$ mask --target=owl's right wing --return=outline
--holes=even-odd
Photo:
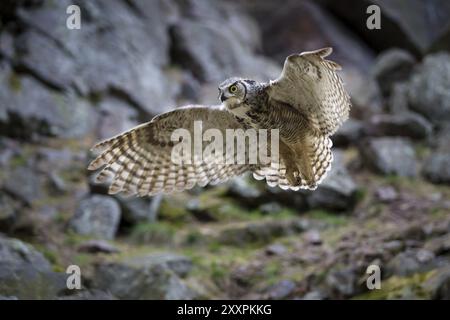
[[[157,116],[150,121],[109,139],[99,143],[93,147],[92,151],[101,151],[100,155],[90,163],[88,170],[96,170],[103,167],[95,180],[100,183],[113,179],[109,188],[109,193],[114,194],[122,191],[130,195],[136,194],[140,196],[151,195],[162,192],[166,193],[189,189],[197,185],[204,186],[209,183],[216,184],[224,181],[231,177],[241,174],[249,169],[249,165],[232,163],[228,164],[224,161],[226,154],[235,154],[223,150],[224,154],[222,158],[213,158],[215,153],[210,157],[201,161],[192,158],[190,163],[181,163],[173,160],[172,151],[174,143],[170,138],[174,130],[182,128],[187,130],[192,138],[192,145],[194,138],[194,121],[202,121],[202,130],[217,129],[225,136],[225,129],[238,129],[242,127],[228,111],[215,107],[187,106]]]

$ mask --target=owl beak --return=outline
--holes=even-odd
[[[221,102],[224,102],[226,99],[226,97],[225,97],[223,92],[221,90],[219,93],[219,98]]]

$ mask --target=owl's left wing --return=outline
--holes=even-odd
[[[344,88],[343,81],[337,73],[341,68],[336,62],[323,59],[332,53],[332,48],[325,48],[314,51],[291,55],[285,60],[284,66],[281,74],[279,78],[270,82],[268,93],[270,98],[290,105],[300,111],[309,119],[310,123],[326,136],[332,135],[338,128],[348,117],[351,104],[349,96]]]
[[[192,148],[194,147],[195,121],[202,121],[202,130],[213,129],[219,130],[225,136],[225,129],[238,129],[242,127],[228,111],[219,108],[198,106],[187,106],[157,116],[149,122],[145,123],[94,146],[93,151],[101,152],[99,156],[90,163],[88,170],[95,170],[104,167],[97,176],[96,181],[101,183],[113,179],[109,188],[109,193],[114,194],[122,191],[130,195],[138,194],[140,196],[151,195],[162,192],[167,193],[189,189],[197,185],[204,186],[209,183],[214,184],[222,182],[234,176],[241,174],[249,169],[249,165],[226,162],[226,156],[234,156],[233,150],[223,150],[222,158],[218,157],[219,153],[208,153],[209,157],[199,160],[194,159],[196,153],[191,149],[191,159],[190,163],[175,161],[173,153],[174,143],[171,138],[173,132],[177,129],[184,129],[190,135]]]

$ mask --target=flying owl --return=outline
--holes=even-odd
[[[219,87],[220,106],[206,106],[194,105],[182,107],[156,116],[150,121],[95,145],[91,150],[101,153],[88,166],[88,170],[96,170],[103,167],[96,177],[96,181],[100,183],[110,182],[109,194],[123,192],[132,195],[144,196],[186,190],[198,185],[217,184],[248,171],[258,180],[266,179],[268,185],[294,190],[305,189],[315,190],[330,168],[333,160],[331,136],[349,116],[350,99],[337,72],[341,68],[337,63],[324,59],[333,52],[331,47],[318,50],[291,55],[286,58],[282,72],[278,79],[263,84],[250,79],[232,78],[224,81]],[[231,163],[211,157],[189,163],[175,163],[171,157],[174,146],[171,135],[177,128],[183,128],[192,133],[194,129],[194,121],[202,121],[204,130],[211,128],[217,129],[224,133],[226,129],[279,129],[279,156],[277,161],[266,163]]]

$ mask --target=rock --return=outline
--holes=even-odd
[[[285,219],[279,220],[272,219],[268,220],[264,220],[256,222],[248,222],[227,226],[221,230],[217,236],[215,236],[220,243],[227,245],[242,246],[242,245],[251,243],[262,244],[268,243],[278,237],[299,233],[305,230],[305,226],[302,219]]]
[[[36,134],[45,135],[57,136],[65,138],[74,138],[82,136],[88,133],[93,127],[95,119],[95,113],[90,108],[87,102],[77,97],[71,93],[60,93],[49,89],[31,77],[25,76],[19,76],[9,69],[3,70],[0,69],[0,116],[0,135],[5,135],[17,138],[29,139]]]
[[[409,82],[409,87],[408,96],[410,105],[412,109],[422,114],[433,123],[437,124],[445,122],[450,120],[450,92],[448,89],[450,86],[450,56],[448,53],[439,53],[428,55],[417,69]]]
[[[432,262],[432,257],[429,252],[422,251],[413,249],[409,249],[399,253],[388,262],[386,266],[385,271],[386,276],[394,275],[401,276],[408,276],[420,272],[424,272],[431,268],[430,262]]]
[[[61,300],[116,300],[116,298],[110,293],[95,289],[91,289],[93,290],[83,290],[75,293],[71,295],[59,297],[58,299]]]
[[[325,283],[333,298],[344,298],[354,296],[357,292],[357,285],[358,277],[353,269],[349,268],[339,270],[334,270],[329,273],[328,274],[325,279]]]
[[[168,300],[179,299],[186,300],[195,298],[196,294],[180,278],[180,276],[185,276],[191,267],[191,263],[189,259],[181,256],[170,254],[154,254],[123,259],[123,260],[115,262],[102,263],[96,268],[94,281],[97,287],[111,293],[120,299],[163,299]]]
[[[6,296],[14,296],[20,299],[53,299],[66,288],[66,280],[64,274],[53,272],[52,267],[49,262],[41,253],[37,251],[31,246],[19,240],[0,236],[0,292]]]
[[[380,187],[376,189],[375,194],[378,200],[379,200],[386,203],[391,202],[397,199],[398,198],[398,194],[396,190],[393,187],[389,186],[383,186],[385,187]]]
[[[419,249],[416,255],[417,260],[421,263],[425,263],[429,262],[435,258],[435,256],[433,252],[428,250],[423,249]]]
[[[433,270],[430,275],[422,285],[422,287],[426,292],[430,293],[432,299],[441,300],[446,300],[450,299],[450,270],[448,266]]]
[[[15,38],[15,64],[20,65],[34,74],[44,82],[59,89],[75,88],[84,95],[93,92],[106,92],[112,90],[148,113],[160,113],[172,105],[172,86],[161,70],[169,61],[168,16],[172,15],[171,10],[165,1],[152,1],[152,7],[141,10],[120,0],[91,2],[83,1],[80,5],[83,9],[82,28],[73,32],[66,27],[66,15],[60,13],[65,11],[72,1],[64,0],[54,4],[45,3],[39,7],[23,9],[18,12],[19,19],[29,27]],[[136,7],[147,7],[144,3]]]
[[[220,82],[227,78],[238,75],[257,80],[266,80],[277,77],[279,70],[277,66],[268,60],[253,54],[254,46],[259,42],[260,36],[253,21],[244,15],[239,14],[236,10],[231,11],[229,6],[224,3],[195,2],[194,6],[187,8],[188,13],[184,12],[182,18],[171,27],[172,47],[171,53],[173,61],[186,69],[203,82]],[[200,22],[191,17],[203,18]]]
[[[320,234],[318,230],[311,230],[307,232],[306,232],[304,236],[307,243],[311,244],[312,245],[321,245],[322,243],[321,235]]]
[[[296,285],[293,281],[289,280],[282,280],[270,287],[267,294],[269,299],[276,300],[285,299],[295,291]]]
[[[425,177],[429,180],[434,183],[443,183],[450,184],[450,151],[445,151],[437,150],[432,153],[426,160],[423,167],[423,173]]]
[[[380,51],[386,49],[394,47],[403,48],[418,54],[423,54],[429,51],[438,42],[445,41],[444,34],[449,30],[448,17],[448,13],[450,10],[450,4],[444,0],[428,1],[412,0],[397,0],[393,1],[373,0],[345,0],[339,3],[331,0],[325,0],[327,7],[363,37],[366,42],[372,47]],[[381,30],[372,30],[367,27],[365,21],[361,22],[361,17],[364,16],[368,7],[373,4],[379,6],[381,15]],[[443,42],[442,47],[448,49],[448,43]]]
[[[281,211],[282,209],[282,207],[276,202],[270,202],[268,203],[263,204],[259,207],[259,211],[263,214],[267,214],[269,215],[271,214],[275,214]]]
[[[316,190],[307,193],[306,199],[310,208],[321,208],[339,211],[352,209],[356,201],[355,195],[357,190],[357,186],[348,172],[343,162],[343,154],[338,150],[333,150],[334,158],[331,169],[323,181]]]
[[[75,213],[70,222],[71,229],[80,234],[106,239],[113,239],[117,231],[121,215],[120,207],[117,202],[111,197],[98,195],[94,195],[81,201]]]
[[[401,49],[395,48],[382,52],[377,58],[375,64],[372,70],[372,72],[384,96],[389,96],[393,86],[397,83],[407,81],[412,73],[416,60],[410,52]]]
[[[310,291],[304,295],[302,299],[305,300],[324,300],[324,296],[322,292],[318,291]]]
[[[380,173],[387,175],[393,175],[413,177],[417,175],[417,167],[415,151],[409,140],[398,138],[373,138],[360,145],[360,150],[367,165]]]
[[[424,248],[432,252],[436,255],[445,255],[449,253],[450,253],[450,235],[447,234],[440,237],[437,237],[432,239],[425,244]]]
[[[20,213],[23,209],[21,204],[16,201],[11,197],[7,194],[1,191],[0,196],[0,231],[7,232],[11,231],[19,218]]]
[[[111,244],[105,241],[101,240],[90,240],[83,243],[78,247],[78,251],[82,252],[93,253],[106,253],[108,254],[121,252],[118,248]]]
[[[241,176],[235,178],[230,181],[228,191],[229,195],[245,205],[250,206],[256,206],[265,202],[266,200],[263,190],[247,176]]]
[[[364,135],[364,126],[363,122],[355,119],[350,118],[346,121],[343,124],[338,130],[331,138],[333,142],[333,146],[338,147],[346,147],[350,145],[356,144],[356,142],[360,140]]]
[[[287,252],[287,248],[284,245],[280,244],[272,244],[268,246],[267,246],[265,250],[266,254],[271,255],[275,255],[277,256],[285,254]]]
[[[387,108],[390,114],[402,114],[410,112],[409,107],[409,100],[408,96],[409,88],[408,83],[395,83],[392,88],[391,93],[386,102]]]
[[[3,184],[3,189],[13,196],[21,201],[25,204],[29,206],[35,201],[43,197],[43,189],[44,183],[42,177],[32,168],[28,166],[22,166],[11,170],[11,171],[6,173],[7,178],[5,180]]]
[[[412,139],[428,139],[432,133],[432,125],[421,115],[411,112],[406,112],[404,113],[391,115],[387,114],[383,114],[375,115],[371,117],[368,124],[365,128],[365,135],[370,136],[401,136],[408,137]]]
[[[157,195],[150,198],[133,198],[117,195],[116,197],[118,200],[122,210],[123,219],[128,223],[133,225],[137,223],[144,222],[156,222],[157,216],[162,198],[162,195]]]
[[[99,122],[97,126],[97,135],[100,140],[106,139],[126,131],[137,125],[138,111],[129,104],[114,97],[106,97],[104,100],[103,98],[97,107],[100,113]]]

